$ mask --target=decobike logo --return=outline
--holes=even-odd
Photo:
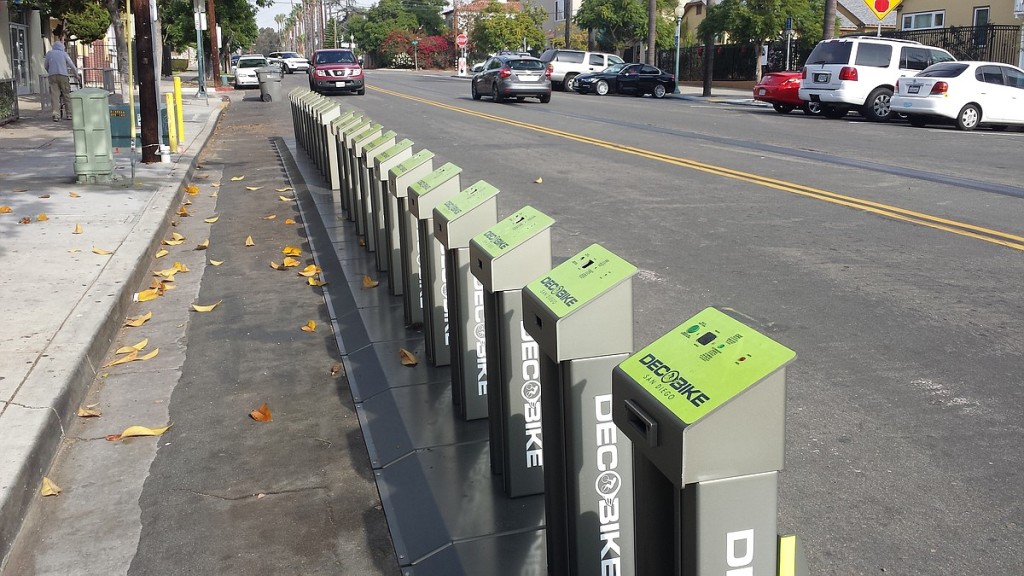
[[[754,529],[749,529],[740,531],[730,532],[726,534],[726,563],[730,569],[726,572],[726,576],[753,576],[754,544]]]
[[[488,392],[487,385],[486,352],[486,330],[484,316],[484,296],[483,285],[473,276],[473,298],[474,308],[473,313],[474,329],[476,356],[477,382],[477,396],[486,396]]]
[[[444,253],[444,249],[440,242],[433,242],[438,253],[435,257],[439,260],[439,275],[440,285],[439,289],[441,297],[441,305],[443,317],[443,330],[444,346],[450,345],[450,330],[448,300],[448,291],[446,269],[446,258]]]
[[[621,550],[618,541],[620,535],[619,512],[619,499],[618,494],[622,486],[622,478],[616,471],[618,466],[617,430],[612,417],[612,394],[595,395],[596,436],[597,444],[596,452],[598,476],[595,482],[595,490],[599,498],[598,509],[600,540],[602,544],[600,555],[602,576],[615,576],[621,574]]]
[[[710,399],[708,395],[689,382],[679,372],[660,360],[653,354],[648,353],[639,360],[640,364],[644,366],[665,384],[683,396],[693,406],[698,407]]]
[[[542,422],[540,401],[541,395],[539,352],[539,347],[530,334],[526,331],[524,326],[520,322],[522,365],[521,375],[524,383],[520,391],[524,404],[526,447],[526,468],[543,466]]]
[[[544,280],[541,281],[541,285],[545,288],[558,300],[562,302],[565,306],[570,307],[577,303],[578,299],[551,277],[547,276]]]

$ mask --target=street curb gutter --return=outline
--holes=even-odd
[[[162,232],[168,228],[184,191],[184,186],[196,169],[199,155],[213,134],[223,106],[217,106],[210,114],[201,130],[169,170],[162,165],[138,167],[137,177],[160,183],[128,234],[62,325],[24,381],[16,403],[8,405],[0,422],[0,438],[4,439],[5,450],[0,460],[0,569],[4,566],[32,501],[37,497],[41,481],[57,452],[77,406],[98,374],[99,369],[133,301],[136,288],[149,272],[153,251],[159,246]]]

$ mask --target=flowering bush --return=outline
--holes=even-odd
[[[379,52],[384,66],[395,68],[412,68],[415,60],[420,68],[450,68],[455,61],[454,44],[448,39],[441,36],[419,36],[412,32],[405,30],[394,30],[382,41]],[[415,46],[411,43],[415,40],[419,43]]]

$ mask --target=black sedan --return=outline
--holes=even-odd
[[[580,75],[576,80],[576,91],[583,94],[592,92],[602,96],[609,93],[632,94],[639,96],[650,94],[655,98],[662,98],[668,93],[674,92],[676,88],[676,81],[673,75],[664,72],[658,68],[645,64],[615,64],[600,72]]]

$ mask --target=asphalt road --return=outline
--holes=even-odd
[[[781,484],[780,529],[801,535],[813,574],[1015,574],[1024,563],[1022,524],[1024,437],[1021,426],[1024,311],[1019,286],[1024,276],[1024,189],[1019,185],[1024,135],[1021,131],[960,133],[950,128],[914,129],[902,123],[875,125],[853,116],[842,121],[779,115],[768,109],[683,100],[555,94],[550,104],[473,102],[467,80],[426,73],[370,71],[366,96],[337,96],[341,104],[361,109],[387,128],[463,168],[464,184],[483,179],[499,188],[500,218],[528,203],[555,217],[555,254],[560,260],[597,241],[641,268],[635,287],[635,344],[639,348],[708,305],[730,307],[749,317],[751,323],[799,353],[789,371],[787,461]],[[301,85],[302,77],[288,77],[286,86]]]

